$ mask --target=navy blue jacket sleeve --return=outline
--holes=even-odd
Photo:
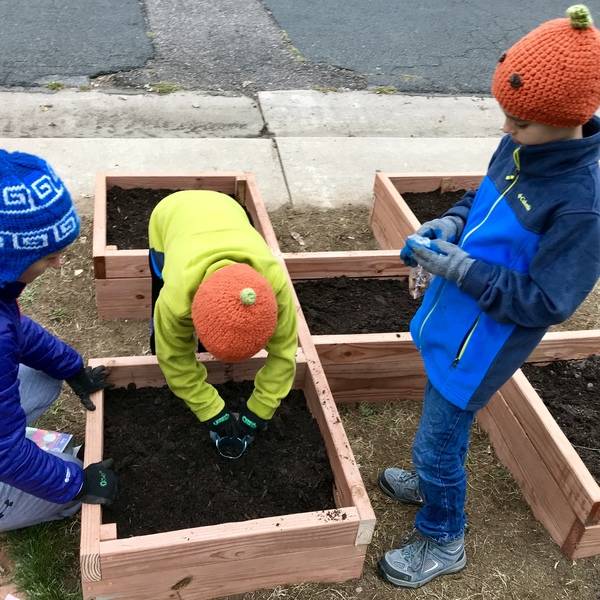
[[[26,417],[20,403],[18,372],[19,364],[19,352],[15,322],[0,320],[0,481],[15,487],[40,498],[56,503],[65,503],[72,500],[81,488],[83,480],[83,470],[76,464],[64,461],[58,457],[42,450],[25,437]]]
[[[52,377],[63,380],[71,377],[78,373],[83,367],[83,359],[76,351],[64,342],[50,333],[37,323],[25,316],[21,316],[21,326],[23,334],[23,346],[21,350],[20,362],[32,368],[42,371]]]
[[[565,212],[556,218],[550,227],[541,238],[539,248],[529,267],[529,273],[523,274],[502,266],[490,264],[477,259],[467,273],[460,288],[475,298],[482,309],[499,322],[512,322],[524,327],[548,327],[566,320],[576,309],[593,288],[600,275],[600,214],[592,212]]]

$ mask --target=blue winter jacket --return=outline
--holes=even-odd
[[[64,503],[73,499],[82,487],[83,471],[79,466],[42,450],[34,443],[25,437],[26,417],[20,403],[18,371],[20,363],[43,372],[57,379],[66,379],[76,374],[83,366],[82,358],[77,352],[27,317],[20,314],[17,299],[24,287],[23,283],[10,283],[0,287],[0,481],[36,496],[55,503]]]
[[[440,277],[434,279],[411,323],[411,334],[423,357],[427,374],[433,386],[448,400],[459,407],[474,410],[480,408],[522,364],[541,339],[549,326],[566,320],[593,288],[600,275],[600,121],[596,116],[583,127],[583,139],[563,141],[531,146],[517,146],[508,135],[503,138],[492,158],[487,174],[476,192],[469,192],[445,214],[460,216],[466,223],[458,243],[475,261],[459,286]]]

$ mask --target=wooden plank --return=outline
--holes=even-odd
[[[281,251],[265,205],[256,183],[255,176],[251,173],[245,173],[245,182],[246,208],[251,215],[254,226],[264,238],[271,249],[277,253]]]
[[[518,419],[509,407],[501,393],[497,393],[486,407],[478,412],[477,420],[488,434],[497,456],[513,475],[536,518],[540,521],[557,544],[562,545],[577,517],[560,487],[546,466],[538,451],[521,425]]]
[[[570,331],[550,332],[545,334],[541,342],[528,358],[526,362],[547,362],[559,360],[582,359],[594,354],[600,354],[600,330],[583,330],[581,331]]]
[[[92,233],[92,251],[94,271],[95,277],[100,279],[106,277],[104,253],[107,241],[106,229],[107,225],[106,204],[106,191],[105,178],[104,174],[100,173],[96,175],[94,205],[94,213]]]
[[[376,238],[381,248],[401,248],[405,239],[420,227],[420,222],[402,197],[402,193],[411,192],[428,192],[438,190],[442,193],[478,187],[484,175],[480,173],[464,173],[460,174],[442,173],[409,173],[405,174],[385,173],[376,173],[374,185],[374,202],[370,222]]]
[[[106,541],[113,540],[117,539],[117,523],[107,523],[100,526],[100,541]]]
[[[408,277],[410,269],[402,263],[397,250],[378,250],[376,251],[316,252],[294,253],[283,253],[283,257],[292,280],[314,279],[345,276],[350,277]]]
[[[225,561],[212,565],[210,569],[200,566],[185,568],[176,567],[168,570],[157,569],[152,573],[85,584],[83,591],[85,600],[174,600],[204,600],[284,585],[300,584],[307,582],[339,582],[360,577],[363,569],[366,546],[342,546],[314,550],[310,549],[254,559]]]
[[[150,273],[148,256],[149,252],[147,249],[109,250],[108,245],[104,254],[105,264],[105,278],[128,278],[139,277],[150,278]]]
[[[478,188],[485,174],[480,172],[451,173],[441,172],[429,173],[425,172],[419,173],[394,173],[386,172],[381,174],[388,178],[392,184],[400,194],[407,192],[427,192],[439,190],[442,193]]]
[[[532,445],[536,448],[548,470],[553,476],[579,520],[584,524],[593,524],[600,521],[600,488],[579,456],[523,373],[519,370],[501,389],[502,397],[527,434]],[[490,410],[495,410],[491,405]]]
[[[407,236],[415,232],[420,225],[418,221],[387,177],[381,173],[377,173],[375,178],[374,191],[374,204],[370,223],[379,246],[384,249],[401,248]]]
[[[303,390],[309,407],[319,426],[325,443],[334,476],[336,488],[342,503],[347,506],[352,505],[358,509],[361,521],[355,542],[357,546],[369,543],[372,538],[376,522],[374,513],[341,420],[320,364],[309,361]]]
[[[561,548],[562,552],[569,558],[573,560],[593,556],[600,554],[600,525],[591,525],[585,527],[577,520],[567,539]]]
[[[99,318],[104,319],[118,319],[149,320],[151,313],[151,278],[142,278],[95,279],[95,288],[97,309]]]
[[[151,574],[159,564],[161,569],[200,567],[210,570],[215,565],[241,560],[268,558],[274,555],[305,550],[353,545],[360,521],[357,511],[353,506],[337,509],[278,516],[181,530],[110,541],[101,544],[102,575],[108,579],[140,574]]]
[[[202,189],[216,191],[231,195],[235,194],[236,188],[236,178],[241,174],[237,172],[216,172],[212,173],[186,174],[158,175],[127,173],[128,174],[110,173],[104,174],[107,189],[118,186],[124,189],[142,188],[151,189],[188,190]]]
[[[83,503],[81,513],[80,560],[82,582],[100,581],[102,577],[100,562],[101,516],[101,506]],[[90,396],[96,407],[96,411],[86,411],[85,443],[84,466],[101,461],[103,457],[103,429],[104,407],[103,392],[99,391]],[[93,360],[88,362],[91,367],[98,365]]]
[[[334,474],[337,489],[336,496],[342,499],[342,504],[356,507],[362,520],[356,540],[357,546],[369,543],[372,538],[375,524],[375,516],[357,465],[348,441],[321,363],[290,276],[281,254],[278,250],[273,253],[278,256],[288,280],[298,316],[297,325],[299,343],[306,360],[306,374],[303,389],[308,405],[319,426],[326,445],[328,455]]]
[[[108,381],[116,387],[125,387],[132,382],[138,387],[159,387],[167,385],[155,355],[143,356],[107,357],[93,360],[89,364],[103,365],[110,370]],[[260,368],[264,365],[267,355],[264,349],[251,359],[237,363],[222,363],[206,352],[197,355],[198,360],[204,364],[208,372],[208,381],[213,384],[222,383],[228,381],[243,381],[252,380]],[[301,386],[305,378],[306,362],[302,351],[298,350],[296,358],[296,374],[294,384],[296,388]]]

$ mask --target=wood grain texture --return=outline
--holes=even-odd
[[[567,498],[546,466],[542,458],[517,418],[508,406],[501,393],[497,393],[487,406],[478,412],[477,417],[478,422],[487,432],[493,445],[496,455],[512,474],[519,485],[525,499],[531,508],[536,518],[540,521],[557,544],[561,547],[577,518]]]
[[[410,269],[403,264],[396,250],[378,250],[372,251],[308,252],[304,253],[283,253],[283,257],[292,280],[315,279],[345,276],[350,277],[408,277]]]
[[[438,190],[442,193],[461,190],[474,189],[478,187],[484,174],[480,173],[464,173],[460,174],[442,173],[408,173],[404,174],[378,172],[375,177],[374,188],[374,201],[370,223],[376,238],[381,248],[402,248],[405,239],[420,227],[420,222],[401,195],[407,192],[429,192]]]
[[[151,281],[150,277],[145,278],[136,277],[132,278],[106,279],[95,279],[96,304],[99,318],[107,320],[116,319],[149,320],[151,313]]]
[[[132,382],[138,387],[159,387],[167,385],[155,355],[143,356],[109,357],[91,360],[89,364],[94,366],[103,365],[109,369],[108,382],[117,387],[125,387]],[[214,358],[210,353],[197,353],[197,358],[207,369],[209,382],[213,384],[223,383],[227,381],[245,381],[252,380],[260,368],[264,365],[267,355],[266,351],[261,351],[252,358],[238,363],[223,363]],[[296,357],[296,373],[294,387],[301,387],[304,381],[306,368],[306,361],[302,351],[298,350]]]
[[[159,564],[161,569],[184,568],[199,566],[209,569],[214,565],[240,560],[265,559],[281,553],[349,545],[354,543],[360,520],[355,508],[348,507],[332,510],[311,512],[250,520],[121,539],[102,543],[101,548],[103,574],[109,579],[141,574],[151,574]]]
[[[576,521],[569,535],[560,550],[569,558],[573,560],[600,555],[600,525],[592,525],[584,526],[578,521]]]
[[[600,488],[579,456],[523,373],[519,370],[501,389],[502,397],[510,410],[526,433],[531,443],[538,453],[545,466],[566,498],[568,503],[581,522],[585,524],[594,524],[600,522]],[[494,411],[494,405],[490,405],[490,411]]]
[[[216,563],[207,568],[203,565],[186,568],[155,569],[153,573],[147,573],[116,578],[100,582],[86,582],[83,588],[84,600],[183,600],[208,600],[280,585],[292,585],[307,582],[339,582],[361,577],[367,546],[346,546],[311,549],[294,552],[279,553],[259,558],[237,559]]]
[[[101,506],[89,504],[83,503],[81,511],[80,559],[82,582],[100,581],[102,577],[100,562],[101,517]],[[103,457],[103,433],[104,405],[103,392],[99,391],[90,396],[96,407],[96,411],[86,411],[85,442],[84,464],[85,468],[90,464],[101,461]],[[90,366],[98,366],[94,361],[90,361]]]

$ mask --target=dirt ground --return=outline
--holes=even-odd
[[[409,465],[411,442],[419,419],[420,403],[407,402],[375,406],[364,404],[355,408],[341,407],[342,418],[377,516],[378,523],[361,579],[340,584],[320,585],[310,584],[244,594],[244,600],[346,600],[390,600],[400,598],[429,598],[439,600],[600,600],[600,557],[572,562],[562,556],[545,531],[534,519],[511,476],[497,461],[486,437],[478,428],[474,432],[468,464],[470,474],[468,508],[471,528],[467,538],[468,566],[463,573],[439,579],[418,591],[398,591],[379,579],[374,568],[382,552],[398,545],[411,528],[415,509],[394,504],[377,490],[376,480],[379,469],[391,465]],[[60,273],[50,272],[28,287],[20,300],[23,310],[80,350],[87,358],[149,353],[146,322],[101,321],[97,318],[93,288],[90,225],[87,221],[82,236],[68,252]],[[376,248],[368,227],[368,210],[360,208],[331,211],[312,211],[306,215],[288,207],[274,213],[273,221],[285,251]],[[70,394],[65,393],[55,408],[43,418],[43,424],[53,428],[69,430],[82,439],[84,412]],[[599,288],[563,329],[600,328]]]

